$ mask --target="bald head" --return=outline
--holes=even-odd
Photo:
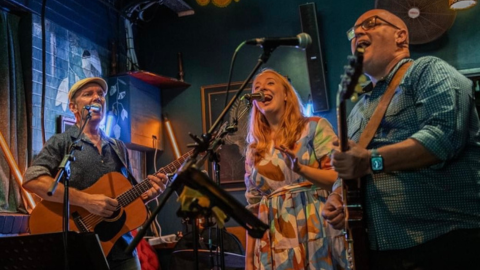
[[[408,30],[406,24],[397,16],[388,11],[380,9],[375,9],[366,12],[359,17],[355,23],[353,28],[348,32],[351,39],[351,48],[353,53],[359,47],[364,48],[364,53],[363,68],[365,73],[371,78],[372,82],[379,80],[388,74],[392,69],[400,60],[410,56],[408,45]]]
[[[390,12],[386,10],[382,9],[374,9],[366,12],[360,16],[357,20],[354,25],[358,25],[367,19],[374,16],[377,16],[386,21],[394,25],[400,29],[406,31],[406,35],[407,39],[404,45],[408,45],[408,29],[404,21],[397,16]]]

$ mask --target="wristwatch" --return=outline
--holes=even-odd
[[[376,149],[372,149],[371,152],[371,156],[370,161],[371,169],[373,173],[379,173],[384,171],[384,164],[383,157],[378,153]]]

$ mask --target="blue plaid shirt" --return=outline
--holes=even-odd
[[[410,138],[417,140],[442,162],[421,170],[399,171],[366,176],[366,211],[370,245],[370,249],[379,250],[404,249],[420,244],[456,229],[480,227],[480,133],[479,120],[475,107],[471,81],[445,62],[435,57],[424,57],[415,61],[405,75],[395,93],[383,119],[374,137],[367,148],[372,149],[400,142]],[[412,59],[404,59],[383,79],[377,82],[372,91],[363,95],[350,114],[348,120],[348,132],[351,139],[358,142],[360,135],[371,117],[394,74],[401,65]]]

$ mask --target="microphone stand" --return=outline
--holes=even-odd
[[[63,233],[64,255],[65,269],[69,269],[68,258],[68,238],[70,209],[69,208],[69,181],[71,173],[70,166],[70,162],[75,160],[74,153],[76,149],[80,151],[83,149],[83,145],[78,145],[81,139],[80,137],[88,121],[91,117],[91,113],[89,109],[87,109],[88,111],[83,124],[78,134],[77,139],[70,144],[67,152],[64,156],[58,168],[58,171],[54,180],[47,192],[47,196],[52,196],[55,192],[59,182],[63,179],[64,189],[63,216]]]
[[[184,185],[199,191],[211,200],[211,205],[216,205],[225,213],[229,215],[248,231],[248,234],[254,238],[261,238],[268,227],[228,193],[224,190],[218,187],[211,179],[198,169],[199,165],[196,161],[198,155],[203,152],[207,151],[208,156],[212,151],[208,151],[213,132],[217,129],[219,124],[241,94],[247,85],[262,65],[267,62],[271,54],[278,46],[263,46],[263,52],[253,70],[241,86],[236,94],[230,101],[206,134],[203,134],[201,139],[190,133],[189,135],[195,142],[195,147],[192,156],[185,161],[175,175],[170,184],[161,195],[157,206],[124,252],[131,253],[145,235],[146,231],[173,192]]]
[[[252,104],[251,100],[248,100],[248,104],[242,112],[240,116],[238,116],[238,106],[236,109],[232,125],[227,126],[224,131],[220,130],[220,135],[216,137],[219,138],[213,142],[209,150],[210,155],[210,159],[213,163],[214,176],[215,182],[219,187],[220,185],[221,176],[220,156],[217,150],[219,146],[224,144],[223,137],[228,134],[234,134],[238,129],[238,120],[251,108]],[[224,239],[222,231],[217,224],[215,232],[216,232],[217,245],[220,250],[220,256],[218,256],[218,252],[219,251],[215,252],[216,258],[216,262],[220,261],[220,269],[225,269],[225,260]],[[203,163],[203,159],[202,159],[196,163],[199,164]],[[212,250],[209,251],[212,253]],[[240,93],[243,91],[239,91]]]

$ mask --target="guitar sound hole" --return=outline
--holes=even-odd
[[[112,215],[107,218],[104,219],[109,222],[114,221],[116,220],[121,213],[122,211],[123,213],[123,208],[121,208],[118,210],[113,212]]]
[[[110,240],[118,234],[118,233],[122,228],[125,223],[127,217],[126,216],[126,212],[121,210],[114,212],[114,214],[110,217],[115,217],[112,219],[107,219],[98,224],[95,228],[94,231],[98,234],[100,241],[105,242]],[[118,216],[119,214],[120,212],[120,216]]]

